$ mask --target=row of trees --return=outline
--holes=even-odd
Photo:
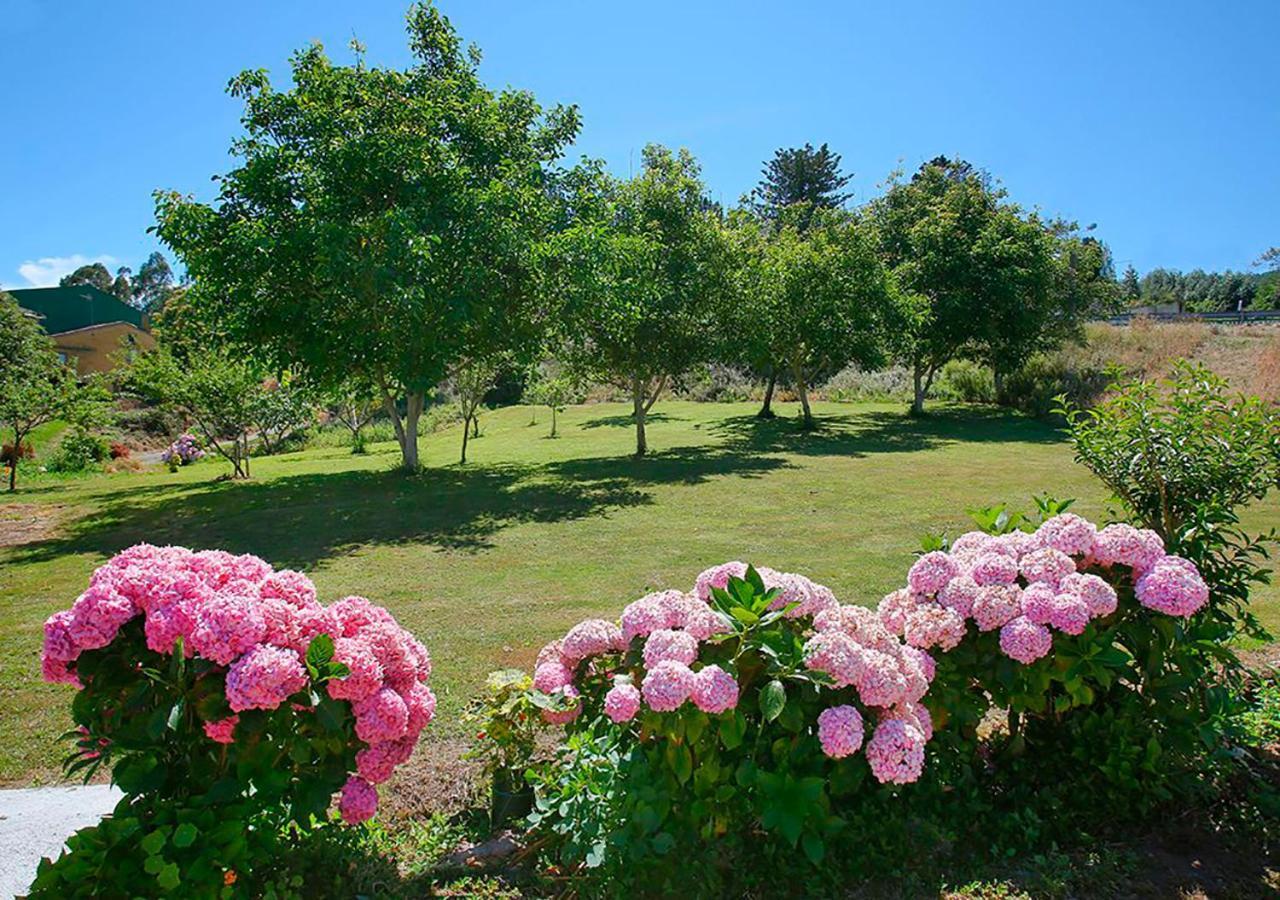
[[[1171,305],[1181,311],[1202,312],[1233,311],[1247,309],[1280,309],[1280,248],[1272,248],[1262,254],[1254,264],[1255,272],[1234,271],[1208,272],[1198,269],[1186,272],[1164,268],[1153,269],[1140,277],[1131,265],[1127,268],[1122,279],[1123,294],[1128,305]]]
[[[95,262],[81,266],[61,278],[60,285],[64,287],[88,284],[98,288],[141,310],[154,313],[161,309],[177,288],[176,278],[167,259],[161,252],[153,252],[135,273],[127,266],[118,267],[114,277],[103,263]]]
[[[550,356],[573,371],[621,386],[632,399],[638,456],[646,453],[646,415],[667,385],[698,362],[716,359],[747,365],[771,381],[785,375],[801,396],[805,426],[813,426],[807,385],[851,362],[872,366],[891,356],[909,361],[916,377],[915,411],[921,412],[933,377],[949,359],[964,355],[989,361],[1000,375],[1074,331],[1084,316],[1115,302],[1119,292],[1105,246],[1068,223],[1047,221],[1011,202],[991,178],[962,161],[938,157],[861,209],[848,211],[839,157],[824,146],[778,151],[758,189],[728,214],[709,200],[696,162],[688,152],[648,146],[636,177],[616,179],[598,161],[560,164],[581,123],[575,106],[543,108],[525,91],[488,89],[476,74],[480,56],[431,4],[420,4],[407,17],[414,64],[405,70],[368,67],[358,46],[353,65],[335,65],[317,45],[294,55],[290,88],[277,91],[262,70],[235,77],[229,91],[244,102],[244,135],[232,145],[239,164],[218,179],[220,194],[212,204],[173,193],[157,194],[157,232],[185,264],[192,283],[181,306],[210,338],[277,371],[300,373],[321,392],[367,385],[395,426],[405,469],[418,469],[417,423],[431,389],[447,378],[473,398],[499,363],[524,368]]]

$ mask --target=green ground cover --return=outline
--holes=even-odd
[[[652,457],[636,462],[631,424],[621,403],[574,407],[560,417],[558,439],[549,439],[549,411],[517,406],[486,414],[465,466],[456,465],[460,435],[457,426],[423,438],[425,473],[408,479],[393,470],[400,457],[394,444],[375,444],[367,457],[329,446],[255,461],[250,482],[218,480],[229,467],[211,458],[173,474],[163,469],[37,483],[7,503],[38,524],[0,548],[0,721],[10,738],[0,746],[0,783],[21,783],[55,778],[70,689],[40,684],[38,656],[43,618],[73,601],[95,566],[120,549],[142,540],[256,553],[278,567],[294,567],[311,574],[326,602],[357,592],[385,605],[432,649],[442,710],[431,739],[457,734],[456,713],[487,670],[530,662],[538,647],[590,613],[614,617],[624,603],[653,588],[689,586],[698,571],[724,559],[740,558],[806,574],[828,585],[846,602],[872,603],[902,583],[921,532],[965,529],[965,508],[1005,501],[1027,508],[1034,492],[1076,497],[1082,514],[1102,516],[1106,492],[1087,470],[1075,464],[1062,433],[1041,422],[993,408],[942,407],[924,421],[907,418],[901,405],[817,403],[820,431],[801,434],[790,417],[761,423],[752,404],[669,402],[656,405],[649,432]],[[1256,597],[1256,609],[1272,631],[1280,627],[1280,592],[1270,588]],[[1280,523],[1280,502],[1270,499],[1248,511],[1247,525],[1260,529]]]

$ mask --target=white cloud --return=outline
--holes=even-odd
[[[86,256],[81,254],[74,254],[66,257],[47,257],[23,262],[17,269],[18,273],[26,282],[26,287],[43,287],[56,286],[61,278],[83,265],[101,261],[108,269],[114,270],[117,260],[109,255]]]

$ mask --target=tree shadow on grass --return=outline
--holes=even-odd
[[[631,414],[621,414],[594,418],[581,423],[580,427],[584,429],[591,429],[603,427],[612,427],[635,428],[635,420]],[[685,417],[677,416],[660,412],[652,412],[646,415],[646,426],[665,422],[678,421],[684,421]]]
[[[499,530],[522,523],[567,521],[651,503],[652,494],[643,488],[665,483],[695,483],[717,476],[752,476],[786,463],[763,455],[684,447],[637,461],[626,458],[594,458],[540,466],[497,465],[462,469],[455,466],[430,469],[413,478],[394,471],[356,471],[281,476],[259,481],[147,486],[105,499],[100,510],[67,525],[62,536],[13,548],[8,559],[16,563],[46,561],[70,554],[89,553],[109,555],[138,542],[220,548],[235,552],[252,552],[278,565],[305,569],[322,560],[367,544],[421,544],[466,551],[485,550]]]

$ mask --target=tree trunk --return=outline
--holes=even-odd
[[[993,367],[993,384],[995,395],[995,399],[997,403],[1003,403],[1005,378],[1005,374],[999,367]]]
[[[464,426],[462,434],[462,443],[460,460],[460,464],[465,464],[467,460],[466,456],[468,441],[470,434],[470,422],[471,418],[469,415],[464,418]]]
[[[774,418],[775,414],[771,408],[771,403],[775,388],[777,379],[777,373],[776,368],[771,365],[762,407],[757,414],[757,418],[768,419]]]
[[[911,416],[921,416],[924,412],[925,393],[923,364],[917,361],[913,367],[914,400],[911,409]]]
[[[472,436],[478,438],[480,436],[478,424],[478,414],[473,412],[471,416],[471,419],[473,430]]]
[[[406,415],[402,420],[393,397],[384,386],[382,389],[384,409],[392,421],[396,436],[402,452],[402,470],[415,474],[419,469],[418,440],[417,428],[419,419],[426,397],[422,392],[408,393],[406,400]]]
[[[632,379],[633,413],[636,429],[636,448],[635,457],[640,458],[646,455],[647,449],[647,443],[645,431],[645,421],[647,410],[644,384],[638,376]]]
[[[795,387],[798,393],[802,408],[802,429],[807,430],[813,430],[815,426],[807,394],[807,383],[801,366],[795,365],[793,369],[793,377],[795,381]]]
[[[11,492],[16,492],[16,474],[22,439],[21,433],[15,428],[14,432],[13,457],[9,460],[10,464],[9,482],[8,489]]]
[[[551,430],[550,435],[552,438],[556,437],[556,430],[557,426],[556,415],[556,410],[553,405],[551,408]]]

